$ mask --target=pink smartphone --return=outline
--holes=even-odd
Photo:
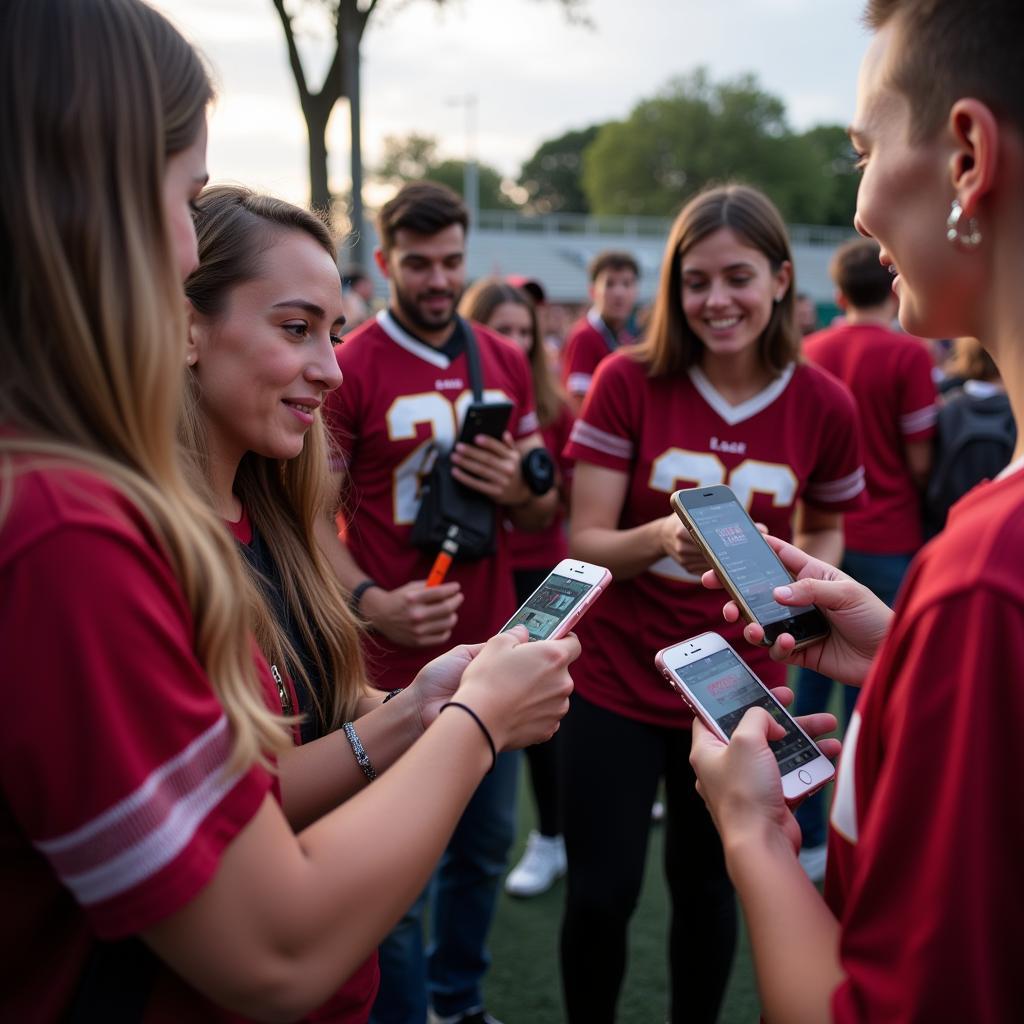
[[[756,706],[764,708],[786,729],[786,735],[770,744],[779,767],[785,799],[791,803],[823,787],[834,777],[835,769],[830,761],[736,653],[727,641],[717,633],[708,632],[659,651],[655,657],[655,664],[691,710],[721,739],[726,743],[747,709]]]
[[[524,625],[530,634],[530,641],[561,638],[569,632],[592,605],[612,580],[611,572],[606,568],[577,560],[565,559],[560,562],[523,604],[501,630],[506,631],[517,625]]]

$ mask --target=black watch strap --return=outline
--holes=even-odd
[[[368,578],[358,584],[352,591],[348,602],[350,610],[355,614],[360,614],[359,609],[361,600],[364,595],[369,589],[380,586],[375,580]]]

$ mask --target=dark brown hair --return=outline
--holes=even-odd
[[[626,351],[647,367],[649,375],[653,377],[675,373],[700,363],[704,345],[687,324],[683,311],[681,271],[682,257],[696,244],[723,228],[731,229],[740,239],[763,254],[775,273],[792,259],[786,228],[777,209],[763,193],[751,187],[734,183],[706,188],[689,200],[672,224],[664,253],[658,287],[649,325],[642,341]],[[794,321],[795,274],[781,300],[774,304],[769,321],[758,343],[760,359],[768,370],[778,375],[798,357],[800,337]]]
[[[467,209],[461,198],[453,190],[439,183],[424,181],[405,184],[392,199],[381,208],[377,220],[381,249],[386,255],[394,244],[396,233],[404,229],[423,236],[431,236],[453,225],[460,225],[464,232],[468,230],[469,218]]]
[[[913,141],[932,137],[948,116],[950,108],[957,99],[970,96],[984,102],[999,117],[1012,121],[1020,130],[1024,130],[1024,66],[1017,46],[1024,37],[1024,5],[1018,0],[868,0],[863,18],[873,31],[891,23],[898,29],[899,59],[891,62],[892,84],[909,99]]]
[[[830,261],[829,272],[836,287],[854,308],[865,309],[880,306],[892,295],[892,275],[879,263],[880,245],[871,239],[853,239],[838,248]]]
[[[606,250],[597,254],[590,262],[588,266],[588,277],[590,282],[594,283],[599,275],[609,270],[630,270],[637,279],[640,275],[639,264],[633,255],[625,251],[611,250]]]
[[[953,353],[945,367],[946,372],[953,376],[971,380],[998,382],[1001,378],[997,365],[976,338],[962,337],[953,341]]]
[[[477,281],[466,291],[459,304],[459,311],[462,316],[487,326],[498,307],[506,303],[511,303],[522,306],[529,311],[533,338],[528,355],[532,377],[535,405],[541,426],[546,427],[557,418],[565,399],[549,364],[540,332],[536,306],[525,291],[497,278],[486,278]]]

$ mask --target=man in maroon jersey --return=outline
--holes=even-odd
[[[405,686],[422,666],[455,643],[478,643],[498,631],[516,609],[506,533],[497,522],[495,554],[475,561],[455,561],[443,585],[427,588],[424,583],[436,553],[413,547],[410,536],[419,506],[421,478],[434,450],[453,451],[453,475],[466,486],[493,499],[494,512],[526,530],[544,527],[556,511],[557,493],[522,475],[522,455],[543,444],[534,410],[529,366],[518,347],[484,328],[458,318],[455,311],[465,285],[466,209],[455,192],[427,181],[405,185],[380,211],[377,264],[389,282],[389,305],[335,349],[345,382],[329,399],[328,414],[345,473],[345,543],[333,546],[333,565],[372,632],[368,655],[375,683],[384,690]],[[421,900],[381,947],[382,986],[372,1019],[376,1023],[424,1024],[428,995],[434,1012],[444,1021],[493,1022],[482,1008],[481,984],[487,962],[485,943],[514,831],[517,759],[504,753],[471,802],[441,862],[433,889],[430,948],[423,957]],[[485,401],[509,401],[514,408],[503,439],[478,436],[476,444],[456,444],[460,424],[473,397],[466,352],[469,331],[478,349]]]
[[[634,341],[626,326],[636,302],[639,274],[638,262],[629,253],[617,251],[603,251],[593,259],[588,268],[590,283],[589,294],[594,306],[571,329],[563,349],[561,378],[574,412],[578,413],[598,364],[621,345]]]
[[[835,254],[829,269],[837,290],[836,301],[845,314],[845,322],[806,337],[803,348],[805,357],[835,375],[849,387],[859,409],[863,435],[868,504],[844,518],[845,551],[842,568],[891,606],[913,555],[922,544],[921,498],[931,466],[932,440],[937,410],[929,350],[923,340],[894,331],[890,326],[899,306],[891,287],[892,277],[879,261],[879,243],[859,238],[842,246]],[[815,881],[824,876],[826,832],[824,792],[807,799],[796,814],[804,836],[801,861]],[[802,715],[827,708],[832,681],[806,668],[799,673],[797,712]],[[847,721],[860,688],[847,685],[844,689]]]

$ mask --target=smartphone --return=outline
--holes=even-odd
[[[531,641],[561,638],[569,632],[592,605],[612,580],[611,572],[603,567],[572,559],[565,559],[559,563],[502,628],[502,633],[520,624],[526,627]]]
[[[818,642],[828,635],[829,627],[826,618],[815,606],[785,606],[772,599],[774,587],[791,584],[792,577],[755,525],[730,488],[723,484],[708,487],[678,490],[671,497],[671,504],[693,539],[717,572],[724,587],[747,621],[756,621],[764,630],[764,645],[771,646],[781,633],[791,633],[796,641],[794,651]]]
[[[507,428],[513,409],[513,403],[506,401],[496,402],[472,402],[467,408],[458,439],[460,443],[472,444],[476,436],[482,434],[499,440]]]
[[[722,636],[711,631],[658,651],[654,663],[694,713],[723,741],[727,741],[749,707],[761,706],[787,730],[784,737],[769,744],[775,756],[782,778],[783,793],[787,801],[795,801],[822,787],[834,777],[835,771],[832,764]]]

